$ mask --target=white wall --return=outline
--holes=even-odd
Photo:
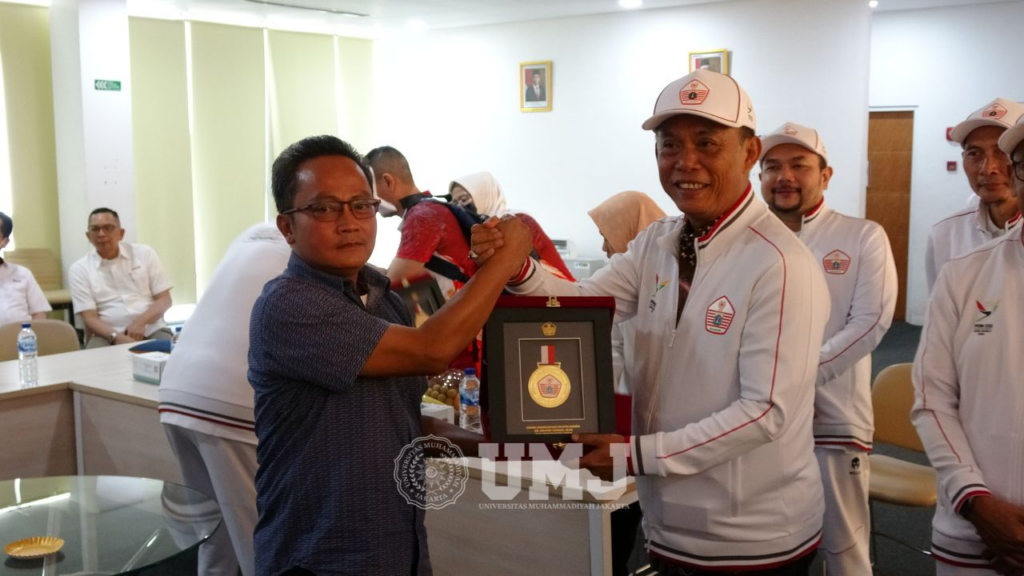
[[[717,4],[437,31],[412,37],[378,40],[375,55],[376,144],[392,144],[408,156],[419,187],[443,193],[452,177],[487,169],[501,182],[512,208],[533,213],[551,236],[574,240],[582,257],[600,257],[602,240],[585,212],[616,192],[632,189],[649,193],[671,214],[678,212],[661,190],[653,154],[653,135],[640,129],[663,86],[688,72],[688,51],[729,48],[733,75],[752,97],[759,117],[759,133],[769,132],[788,120],[819,128],[837,173],[827,198],[836,209],[860,216],[864,211],[870,13],[865,0],[744,0]],[[553,60],[552,113],[519,112],[519,62]],[[391,222],[381,225],[374,262],[386,264],[394,253],[397,235]]]
[[[997,4],[877,13],[873,21],[870,90],[870,106],[915,107],[908,287],[908,321],[922,324],[927,306],[927,289],[924,273],[924,256],[929,229],[937,221],[962,208],[972,193],[963,171],[959,145],[945,140],[945,128],[954,126],[970,113],[998,96],[1024,102],[1024,75],[1019,73],[1021,56],[1024,52],[1024,37],[1020,32],[1020,23],[1024,21],[1024,1]],[[946,161],[958,161],[957,173],[946,172]]]

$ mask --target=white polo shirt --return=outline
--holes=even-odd
[[[254,430],[254,392],[248,380],[249,325],[252,308],[267,282],[284,272],[291,254],[290,246],[276,227],[270,224],[259,224],[250,228],[232,242],[196,308],[182,330],[179,340],[164,370],[159,389],[159,410],[161,422],[230,440],[256,445],[257,439]]]
[[[172,284],[154,250],[148,245],[121,243],[118,256],[109,260],[103,258],[94,250],[71,265],[69,272],[69,281],[75,313],[90,310],[97,310],[100,318],[119,332],[123,332],[130,323],[152,305],[155,295],[172,288]],[[146,326],[145,332],[147,336],[166,325],[162,318]]]
[[[26,322],[30,320],[33,313],[48,312],[52,309],[30,270],[20,265],[4,262],[0,258],[0,325],[18,322]]]

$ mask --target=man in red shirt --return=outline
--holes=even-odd
[[[392,283],[432,273],[449,299],[476,271],[476,265],[469,256],[470,247],[452,207],[430,199],[430,192],[421,192],[415,183],[407,160],[401,152],[391,146],[381,146],[369,152],[365,158],[373,169],[378,197],[396,207],[403,221],[400,227],[401,239],[397,254],[388,268],[387,274]]]

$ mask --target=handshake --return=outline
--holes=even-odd
[[[533,250],[532,235],[528,226],[514,215],[508,214],[500,218],[492,217],[483,223],[472,227],[470,258],[480,267],[486,265],[504,267],[509,269],[508,277],[513,277],[520,271]]]

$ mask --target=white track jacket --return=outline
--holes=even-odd
[[[826,206],[824,200],[805,216],[799,236],[811,250],[824,273],[831,297],[831,315],[825,330],[824,342],[820,352],[813,428],[816,445],[871,450],[874,427],[871,394],[871,354],[890,327],[898,293],[897,273],[888,237],[882,227],[874,222],[837,213]]]
[[[976,204],[974,206],[956,213],[940,221],[933,226],[927,242],[925,263],[928,286],[930,292],[943,265],[951,259],[964,255],[1011,230],[1021,222],[1020,212],[1009,220],[1003,229],[996,228],[988,214],[987,207]]]
[[[927,318],[914,365],[915,404],[911,415],[939,480],[939,500],[933,524],[933,550],[937,559],[968,566],[985,566],[981,543],[973,525],[956,513],[967,499],[978,494],[988,494],[1024,506],[1024,388],[1021,384],[1024,367],[1024,261],[1024,238],[1020,229],[947,263],[940,273],[932,295]]]
[[[808,249],[748,190],[706,235],[697,239],[698,258],[691,291],[677,326],[679,237],[685,220],[678,215],[654,223],[593,277],[572,285],[534,267],[512,291],[530,295],[615,296],[617,322],[635,317],[634,361],[630,372],[633,389],[633,435],[629,440],[629,468],[636,477],[651,554],[678,564],[725,569],[775,566],[797,558],[818,546],[824,505],[819,471],[813,452],[812,421],[815,378],[824,329],[829,313],[829,296],[820,268]]]

